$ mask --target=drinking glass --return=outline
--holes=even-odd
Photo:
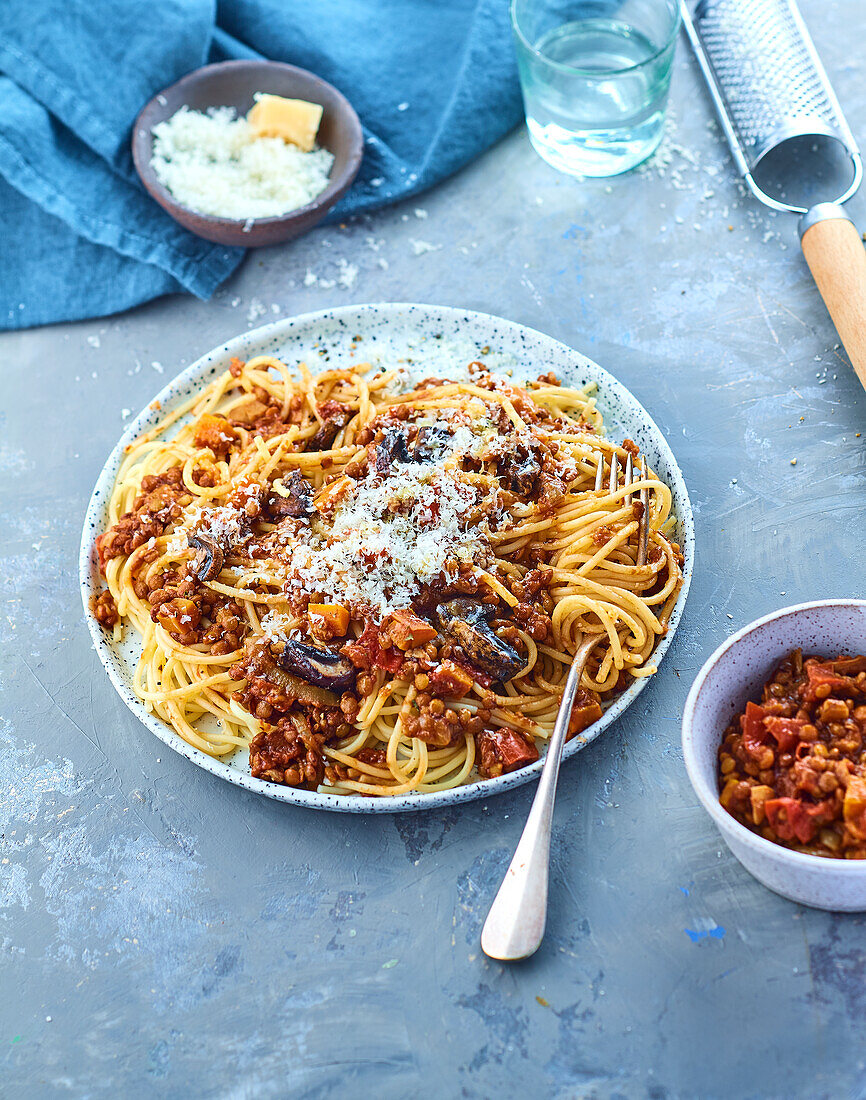
[[[533,146],[542,157],[560,171],[583,176],[610,176],[629,170],[647,158],[661,141],[673,58],[680,19],[678,0],[511,0],[511,15],[528,131]]]

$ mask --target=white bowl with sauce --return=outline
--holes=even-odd
[[[844,911],[866,911],[866,860],[845,860],[797,852],[759,836],[736,820],[719,804],[718,751],[724,732],[734,715],[742,712],[747,700],[759,700],[762,687],[785,656],[800,647],[804,653],[834,657],[842,653],[857,655],[866,653],[866,599],[832,599],[788,607],[756,620],[725,641],[708,659],[697,676],[686,701],[682,724],[682,745],[686,768],[696,795],[717,826],[728,847],[750,873],[770,889],[791,900],[822,909]]]

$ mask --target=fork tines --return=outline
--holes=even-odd
[[[646,564],[648,549],[649,511],[649,493],[645,487],[640,489],[638,495],[642,508],[638,531],[638,550],[636,565],[641,568]],[[646,472],[646,464],[642,455],[639,461],[638,472],[636,478],[632,454],[628,453],[625,466],[624,479],[624,486],[629,487],[637,480],[644,480]],[[619,482],[619,461],[617,453],[613,451],[610,461],[609,488],[610,493],[616,492]],[[595,492],[602,491],[604,461],[602,456],[597,466],[595,482]]]

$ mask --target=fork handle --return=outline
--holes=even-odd
[[[588,656],[588,649],[584,644],[575,657],[570,670],[540,779],[529,815],[514,856],[490,910],[482,932],[481,945],[485,954],[492,958],[505,961],[525,958],[534,953],[541,943],[545,930],[547,910],[549,854],[552,819],[558,773],[572,709],[582,673]]]
[[[812,208],[801,218],[799,230],[802,250],[815,281],[861,384],[866,388],[866,251],[857,229],[842,207],[833,203],[821,203]]]

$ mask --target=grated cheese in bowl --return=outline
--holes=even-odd
[[[284,215],[309,203],[326,188],[334,157],[328,150],[319,147],[307,152],[279,137],[259,137],[245,118],[238,118],[232,107],[216,107],[202,113],[183,106],[168,119],[154,127],[151,164],[159,180],[179,203],[199,213],[225,218],[248,221]]]

